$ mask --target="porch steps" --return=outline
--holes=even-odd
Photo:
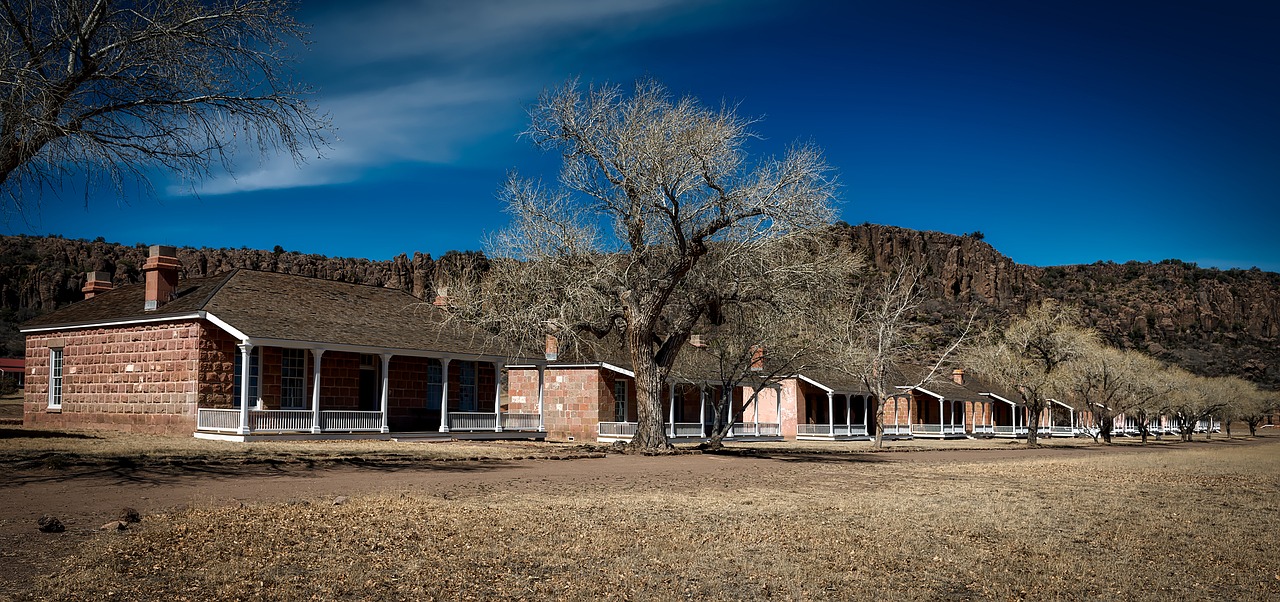
[[[400,443],[419,443],[442,442],[452,441],[454,438],[451,433],[432,432],[429,431],[425,432],[417,432],[395,433],[390,437],[392,441]]]

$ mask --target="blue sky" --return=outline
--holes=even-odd
[[[5,233],[50,234],[133,243],[264,248],[382,259],[401,253],[478,249],[484,236],[507,223],[494,194],[508,170],[554,178],[556,160],[516,137],[526,123],[525,109],[543,88],[571,78],[625,83],[647,75],[710,103],[737,102],[742,113],[763,118],[752,151],[775,155],[796,139],[823,146],[842,183],[842,218],[849,223],[871,222],[955,233],[982,231],[989,243],[1018,262],[1040,265],[1177,258],[1207,266],[1280,268],[1280,3],[1266,1],[880,1],[868,2],[633,0],[614,1],[345,1],[306,2],[298,16],[312,26],[310,48],[300,55],[299,75],[318,89],[317,103],[334,119],[338,138],[324,156],[297,168],[288,158],[243,159],[232,176],[223,173],[199,185],[199,194],[158,175],[155,195],[121,199],[107,190],[45,198],[39,211],[4,224]]]

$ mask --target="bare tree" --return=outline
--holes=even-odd
[[[1085,347],[1080,354],[1071,361],[1070,369],[1063,374],[1062,388],[1067,398],[1073,401],[1078,410],[1088,412],[1092,421],[1091,434],[1096,442],[1100,438],[1109,445],[1112,441],[1115,417],[1121,412],[1135,373],[1132,365],[1134,357],[1128,353],[1099,343]]]
[[[718,310],[704,322],[701,347],[678,365],[677,372],[687,363],[695,378],[703,379],[704,386],[715,394],[711,405],[713,424],[705,447],[717,449],[747,407],[755,407],[763,391],[824,360],[821,334],[823,313],[833,300],[845,297],[852,282],[851,276],[862,266],[861,256],[846,248],[814,249],[785,243],[769,246],[746,266],[738,265],[734,272],[719,275],[704,284],[713,291],[722,288],[758,291],[753,302],[721,298]],[[745,392],[738,414],[733,408],[734,391]],[[780,265],[792,266],[785,270],[775,270]],[[800,271],[795,266],[809,266]]]
[[[1079,326],[1080,319],[1077,310],[1048,299],[1027,310],[1025,316],[1015,320],[987,343],[976,347],[968,354],[970,364],[982,374],[1008,389],[1018,393],[1029,414],[1028,446],[1037,445],[1038,425],[1034,418],[1040,415],[1047,406],[1049,398],[1066,391],[1067,376],[1071,369],[1070,362],[1098,345],[1096,332]]]
[[[1239,399],[1239,408],[1238,413],[1239,419],[1246,423],[1251,437],[1256,437],[1258,427],[1265,423],[1269,416],[1280,407],[1280,394],[1274,391],[1266,391],[1256,387],[1243,393]]]
[[[825,341],[832,366],[858,379],[876,400],[874,417],[876,426],[874,448],[883,447],[885,405],[887,400],[899,393],[898,386],[920,387],[933,379],[945,362],[968,339],[976,313],[972,313],[957,335],[942,347],[926,370],[919,374],[912,374],[911,382],[905,382],[908,364],[919,360],[923,343],[915,313],[924,298],[924,290],[920,285],[924,272],[923,267],[901,263],[882,277],[868,279],[842,308],[833,308],[827,314],[834,318],[825,331]]]
[[[81,172],[91,182],[100,178],[120,188],[131,178],[148,186],[147,170],[160,167],[192,182],[206,177],[215,163],[227,169],[241,146],[258,153],[281,148],[300,161],[307,149],[319,150],[328,122],[306,101],[310,91],[289,77],[290,47],[301,40],[305,30],[291,15],[292,3],[287,0],[178,0],[143,2],[116,0],[5,0],[0,10],[0,186],[5,196],[4,213],[24,211],[27,202]]]
[[[534,342],[547,333],[555,334],[567,348],[589,344],[619,333],[636,375],[638,425],[631,446],[648,449],[670,448],[663,426],[661,395],[673,367],[696,325],[726,302],[753,302],[760,291],[746,280],[703,286],[768,252],[770,245],[808,240],[834,217],[835,181],[818,148],[797,144],[782,157],[748,163],[746,144],[752,139],[751,120],[739,116],[732,105],[709,109],[692,97],[675,98],[657,81],[641,80],[628,96],[618,85],[582,86],[576,80],[542,94],[530,110],[531,124],[524,134],[539,147],[562,152],[561,186],[554,190],[512,174],[501,192],[512,218],[511,226],[488,241],[497,279],[490,305],[502,331]],[[776,276],[809,268],[780,263],[771,267]]]
[[[1169,394],[1169,411],[1177,423],[1182,440],[1187,441],[1191,440],[1200,422],[1209,419],[1223,407],[1231,396],[1241,391],[1239,384],[1241,380],[1233,377],[1217,378],[1209,378],[1197,376],[1178,368],[1171,367],[1172,378],[1177,379],[1178,386]]]

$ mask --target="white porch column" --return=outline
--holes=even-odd
[[[699,412],[700,422],[700,436],[705,439],[707,436],[705,420],[706,410],[706,392],[705,387],[699,387],[700,399],[700,408]]]
[[[940,427],[939,434],[942,435],[945,433],[945,421],[946,415],[944,407],[944,400],[941,398],[939,398],[939,406],[940,420],[939,425]]]
[[[312,422],[311,433],[318,434],[322,432],[321,423],[320,402],[321,372],[322,356],[326,350],[323,349],[312,349],[312,355],[314,364],[313,377],[312,400]]]
[[[441,419],[439,432],[449,432],[448,407],[449,381],[449,376],[448,369],[451,358],[444,358],[440,360],[442,376],[441,404],[440,402]]]
[[[829,433],[834,439],[835,434],[834,425],[834,407],[833,405],[834,391],[827,391],[828,403]]]
[[[501,377],[501,371],[503,364],[500,362],[493,362],[495,374],[494,392],[495,432],[502,432],[502,423],[500,407]]]
[[[544,397],[545,375],[545,364],[537,364],[538,382],[537,394],[538,400],[538,428],[539,432],[545,432],[544,413]]]
[[[385,353],[380,356],[382,360],[382,369],[380,409],[381,417],[380,433],[389,433],[388,407],[389,383],[389,363],[393,354]]]
[[[239,435],[248,435],[250,431],[248,426],[249,406],[250,371],[252,355],[253,345],[246,341],[238,344],[241,355],[240,419],[238,431]]]
[[[675,402],[675,383],[671,383],[669,386],[669,409],[668,432],[669,438],[675,438],[675,420],[674,416]]]

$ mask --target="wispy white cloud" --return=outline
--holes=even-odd
[[[409,163],[451,164],[467,151],[503,130],[515,134],[524,117],[521,107],[542,87],[579,72],[565,63],[569,46],[578,54],[601,53],[625,41],[667,30],[663,27],[701,27],[672,17],[709,3],[680,0],[634,0],[599,2],[581,0],[465,2],[419,2],[385,2],[357,6],[339,2],[306,16],[313,24],[313,44],[306,58],[313,83],[322,91],[318,105],[332,117],[338,136],[323,157],[297,166],[289,157],[243,158],[235,175],[222,175],[197,185],[196,193],[209,195],[354,182],[381,166]],[[190,187],[170,187],[171,195],[191,193]]]

